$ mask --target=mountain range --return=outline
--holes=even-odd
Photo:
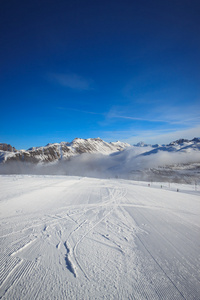
[[[43,147],[33,147],[27,150],[18,150],[10,145],[4,144],[0,144],[0,174],[27,174],[56,175],[70,175],[90,177],[107,178],[115,177],[134,180],[180,182],[189,183],[200,182],[200,138],[195,138],[191,140],[180,139],[172,142],[167,145],[150,145],[141,142],[135,145],[119,142],[108,143],[98,138],[93,138],[85,139],[75,138],[71,143],[65,142],[49,144]]]
[[[53,162],[61,160],[66,160],[73,156],[79,155],[85,153],[90,153],[92,154],[97,153],[106,154],[108,155],[115,152],[121,151],[130,146],[129,144],[121,142],[114,142],[108,143],[99,138],[93,138],[85,139],[75,138],[72,142],[68,142],[54,143],[50,144],[50,143],[43,147],[33,147],[26,150],[17,150],[13,147],[11,145],[0,143],[0,162],[23,161],[23,162],[36,163],[42,162],[46,163],[49,162]]]
[[[109,155],[114,153],[120,152],[130,147],[136,151],[139,147],[141,151],[140,155],[144,156],[158,153],[163,151],[172,152],[184,152],[188,153],[192,151],[200,151],[200,138],[195,138],[191,140],[181,139],[174,141],[167,145],[152,145],[141,142],[135,145],[131,146],[130,144],[118,141],[108,143],[99,138],[91,138],[87,139],[75,138],[72,142],[50,143],[43,147],[33,147],[26,150],[18,150],[14,147],[8,144],[0,143],[0,163],[5,163],[14,161],[18,161],[32,163],[43,163],[54,162],[62,160],[67,160],[73,157],[84,153]]]

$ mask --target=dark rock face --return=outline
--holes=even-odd
[[[177,145],[175,144],[181,145],[181,144],[189,142],[189,140],[185,139],[180,139],[175,141],[174,141],[169,144],[170,145]]]
[[[199,143],[200,142],[200,138],[196,138],[195,136],[195,138],[191,140],[194,142]]]
[[[4,143],[0,143],[0,150],[4,151],[13,152],[17,152],[17,150],[9,144]]]
[[[184,145],[182,144],[191,142],[195,143],[199,143],[200,142],[200,138],[195,138],[197,137],[193,138],[192,140],[184,139],[180,139],[172,142],[168,145],[173,145],[171,146],[176,145]]]

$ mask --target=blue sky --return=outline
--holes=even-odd
[[[196,0],[166,1],[154,0],[92,1],[45,0],[26,1],[9,0],[1,2],[0,19],[0,85],[1,119],[0,142],[9,143],[19,149],[44,145],[50,142],[70,141],[76,137],[85,138],[99,137],[107,141],[123,140],[132,144],[142,140],[149,143],[166,143],[178,138],[192,138],[200,135],[200,20],[200,2]]]

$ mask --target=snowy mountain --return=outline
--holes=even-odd
[[[61,142],[62,143],[49,144],[44,147],[34,147],[27,150],[21,150],[16,152],[4,151],[0,151],[0,158],[2,163],[0,165],[0,174],[30,174],[53,175],[66,175],[102,178],[119,178],[139,180],[147,180],[181,182],[200,182],[200,138],[195,138],[192,140],[178,140],[166,145],[148,145],[144,146],[144,144],[133,146],[122,142],[108,143],[99,138],[93,139],[82,139],[76,138],[71,143]]]
[[[195,151],[200,151],[200,138],[195,138],[191,140],[180,139],[171,143],[167,145],[161,145],[163,146],[157,145],[153,145],[152,147],[153,149],[142,154],[143,155],[149,155],[157,153],[161,151],[174,152],[190,152],[194,150]]]
[[[148,144],[147,144],[142,141],[139,142],[133,146],[140,147],[147,147],[152,145]]]
[[[46,162],[52,162],[69,159],[70,157],[85,153],[91,153],[110,154],[114,152],[121,151],[130,146],[129,144],[121,142],[116,142],[108,143],[104,141],[99,138],[93,138],[85,139],[75,138],[71,143],[65,142],[49,144],[43,147],[33,147],[27,150],[21,150],[17,151],[14,147],[6,144],[0,144],[0,161],[3,162],[20,161],[32,163]]]

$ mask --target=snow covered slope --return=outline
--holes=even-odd
[[[156,299],[199,299],[200,291],[200,241],[199,237],[200,227],[200,200],[199,185],[196,192],[194,186],[175,184],[153,184],[122,180],[115,180],[59,176],[21,176],[0,176],[0,245],[0,298],[12,300],[19,299]]]

